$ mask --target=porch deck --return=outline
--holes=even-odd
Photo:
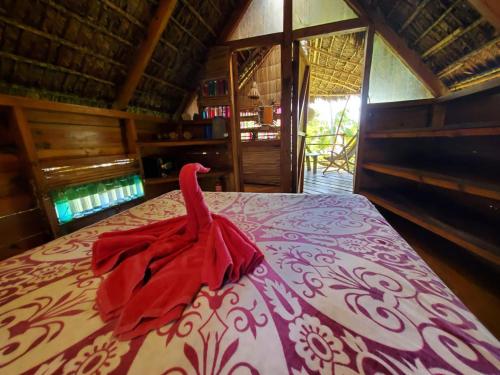
[[[325,175],[321,174],[321,169],[318,168],[318,172],[314,173],[306,170],[304,172],[304,193],[309,194],[331,194],[352,193],[353,189],[353,175],[343,171],[333,171],[329,172]]]

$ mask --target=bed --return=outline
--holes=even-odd
[[[113,323],[103,324],[94,306],[96,290],[101,280],[93,276],[90,270],[91,246],[99,234],[107,231],[129,229],[185,212],[180,192],[174,191],[18,256],[0,262],[0,373],[75,374],[291,374],[326,373],[449,374],[500,373],[500,344],[467,309],[384,219],[367,199],[358,195],[313,195],[222,193],[206,193],[206,200],[212,211],[228,216],[257,243],[266,256],[265,261],[250,275],[216,292],[202,289],[180,320],[132,341],[117,341],[112,334]]]

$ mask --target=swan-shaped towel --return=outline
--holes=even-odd
[[[187,211],[186,215],[165,220],[131,230],[103,233],[93,245],[92,269],[97,276],[112,271],[99,287],[97,294],[97,307],[104,321],[118,317],[115,329],[115,335],[122,339],[129,339],[146,333],[180,317],[184,309],[195,297],[201,286],[206,285],[212,290],[220,289],[225,282],[236,282],[245,274],[252,271],[263,259],[263,255],[256,245],[228,219],[210,212],[204,200],[203,194],[197,182],[197,172],[206,173],[210,170],[197,163],[184,165],[180,173],[180,185]]]

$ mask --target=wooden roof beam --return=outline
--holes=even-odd
[[[233,13],[229,17],[228,21],[219,35],[217,42],[219,44],[226,42],[228,38],[232,33],[238,25],[248,8],[252,0],[240,0]]]
[[[500,2],[497,0],[467,0],[488,22],[494,26],[497,31],[500,31]]]
[[[128,75],[124,84],[119,92],[116,100],[112,106],[116,109],[125,109],[130,101],[145,70],[160,39],[162,34],[165,29],[177,3],[177,0],[160,0],[157,10],[149,26],[146,37],[140,45],[130,67]]]
[[[369,11],[365,10],[358,0],[345,0],[348,4],[361,17],[368,18],[373,24],[375,30],[391,47],[401,58],[408,67],[421,81],[434,96],[438,97],[444,95],[449,92],[448,88],[442,82],[422,60],[418,54],[407,46],[404,40],[390,27],[382,16],[374,11]]]

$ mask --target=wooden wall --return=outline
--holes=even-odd
[[[10,125],[9,116],[10,109],[6,107],[0,109],[0,226],[0,260],[13,255],[20,251],[39,245],[49,238],[48,229],[44,220],[42,212],[38,206],[33,189],[22,154],[15,140],[15,133]]]
[[[74,185],[122,176],[128,174],[138,173],[138,161],[135,155],[129,155],[127,150],[125,134],[121,120],[117,118],[74,113],[49,111],[30,109],[25,111],[34,144],[47,189],[52,189],[57,187]]]
[[[272,185],[279,186],[280,184],[280,140],[274,141],[262,141],[244,142],[242,143],[243,165],[243,179],[245,183],[252,184]]]

